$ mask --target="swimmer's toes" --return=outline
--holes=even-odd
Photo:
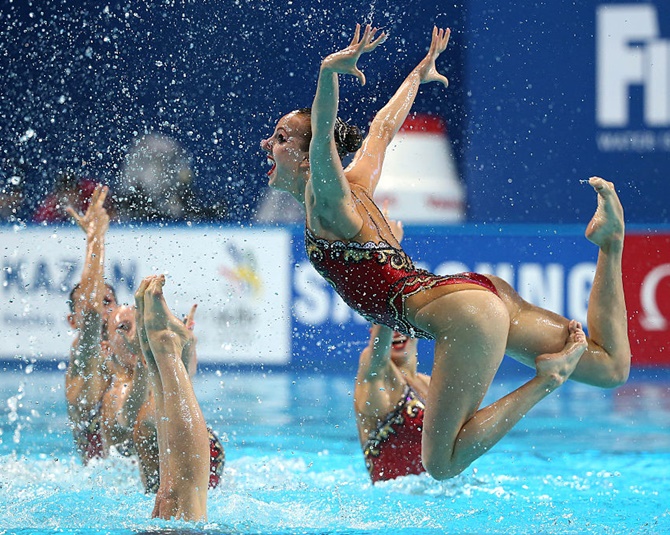
[[[551,380],[550,387],[552,389],[556,388],[564,383],[570,377],[587,347],[586,338],[577,333],[571,333],[567,342],[562,351],[558,353],[541,355],[536,358],[536,368],[538,375],[547,378]]]

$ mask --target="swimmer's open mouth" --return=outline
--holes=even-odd
[[[408,342],[408,338],[405,336],[401,335],[397,335],[393,337],[392,346],[393,350],[403,350]]]
[[[271,167],[267,174],[269,176],[273,173],[276,168],[276,164],[274,160],[271,156],[268,155],[268,159],[271,163]]]

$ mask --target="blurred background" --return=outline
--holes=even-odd
[[[563,269],[559,299],[550,304],[561,313],[570,313],[570,300],[583,300],[568,275],[594,252],[574,248],[594,209],[594,193],[580,181],[597,174],[617,183],[630,229],[640,235],[629,249],[647,265],[632,264],[635,307],[656,326],[654,352],[663,350],[670,336],[664,294],[670,294],[667,257],[670,166],[670,6],[664,1],[523,1],[510,5],[491,0],[407,3],[388,0],[326,2],[322,0],[150,1],[4,0],[0,12],[0,140],[1,220],[30,230],[34,225],[65,221],[64,208],[68,203],[83,210],[96,182],[108,183],[112,192],[109,209],[122,223],[186,222],[228,229],[279,227],[302,219],[286,199],[269,195],[266,187],[268,164],[258,145],[284,113],[311,104],[321,57],[348,44],[356,21],[380,26],[390,35],[386,43],[359,63],[369,82],[363,88],[351,79],[342,78],[340,116],[363,129],[429,47],[431,26],[452,27],[452,39],[438,66],[450,78],[450,87],[422,86],[411,117],[391,152],[379,195],[390,201],[391,215],[425,227],[408,232],[407,247],[423,253],[427,268],[441,265],[489,268],[538,262],[544,267],[539,279],[550,282],[553,262]],[[58,264],[37,252],[21,265],[28,234],[19,235],[13,247],[5,229],[4,293],[43,287],[61,300],[66,284],[54,285],[40,265],[72,267],[80,244]],[[318,324],[314,305],[301,314],[301,230],[289,229],[285,247],[290,295],[282,306],[289,316],[286,337],[296,332],[296,325]],[[130,289],[141,270],[120,252],[111,277]],[[4,315],[5,324],[18,335],[25,323],[51,325],[55,319],[32,317],[26,307]],[[350,317],[329,300],[323,321],[333,328],[332,340],[339,340]],[[246,237],[226,248],[232,267],[249,264]],[[324,334],[299,329],[306,341],[285,352],[319,351]],[[527,225],[510,244],[498,241],[501,225]],[[565,243],[534,244],[533,239],[554,232],[572,237]],[[238,269],[212,270],[230,281]],[[355,338],[366,338],[361,321],[353,330]],[[641,290],[648,273],[654,285]],[[26,350],[12,345],[4,353]],[[451,235],[447,250],[440,240]]]
[[[133,203],[128,191],[141,182],[131,168],[139,147],[167,156],[172,194],[189,197],[186,207],[165,215],[162,206],[147,207],[147,213],[171,218],[223,220],[236,223],[252,221],[264,193],[266,165],[258,144],[285,112],[311,104],[320,58],[348,42],[355,22],[372,22],[391,34],[386,44],[360,62],[369,83],[364,87],[343,78],[341,116],[363,128],[427,49],[432,24],[452,27],[452,40],[439,65],[452,82],[447,92],[438,86],[423,86],[414,111],[438,116],[445,124],[465,198],[462,217],[471,222],[574,223],[574,211],[592,210],[578,181],[596,173],[618,183],[630,223],[667,222],[670,151],[670,9],[664,2],[564,1],[518,2],[513,6],[487,0],[449,3],[422,2],[409,8],[397,1],[375,0],[370,2],[212,1],[86,2],[76,0],[3,1],[0,17],[0,154],[4,178],[19,177],[25,187],[21,215],[28,220],[65,173],[110,184],[121,208]]]

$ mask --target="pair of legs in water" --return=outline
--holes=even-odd
[[[210,464],[209,435],[203,415],[194,392],[189,374],[184,363],[189,361],[189,352],[194,341],[193,334],[184,323],[171,313],[163,296],[164,275],[147,277],[141,283],[135,295],[137,329],[143,356],[148,369],[148,375],[155,402],[155,416],[158,444],[160,486],[157,492],[153,517],[203,521],[207,519],[207,498]]]
[[[589,303],[587,320],[589,337],[585,337],[580,324],[527,303],[502,279],[491,277],[499,295],[480,290],[464,290],[448,294],[428,302],[407,301],[408,316],[416,326],[431,333],[435,339],[435,356],[425,413],[422,458],[427,471],[438,480],[456,476],[497,442],[535,405],[569,378],[600,387],[615,387],[626,381],[630,367],[631,354],[627,331],[627,321],[621,269],[624,233],[623,210],[612,184],[594,176],[589,182],[598,195],[598,208],[586,231],[586,237],[600,248]],[[505,353],[536,369],[536,376],[524,385],[487,407],[479,408]]]

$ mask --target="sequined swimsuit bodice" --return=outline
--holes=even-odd
[[[403,476],[425,472],[421,460],[421,444],[425,403],[412,387],[405,385],[404,391],[400,400],[394,408],[370,435],[364,446],[365,461],[371,478],[373,482],[393,479]]]
[[[331,241],[315,236],[306,226],[305,237],[307,256],[314,267],[328,282],[350,307],[370,321],[387,326],[409,336],[432,339],[431,335],[411,324],[406,318],[405,303],[407,298],[421,291],[448,284],[467,283],[485,287],[495,292],[491,281],[482,275],[466,273],[446,276],[437,276],[427,271],[417,268],[395,239],[384,217],[362,187],[353,184],[351,190],[356,206],[364,221],[363,227],[357,236],[347,241]]]

